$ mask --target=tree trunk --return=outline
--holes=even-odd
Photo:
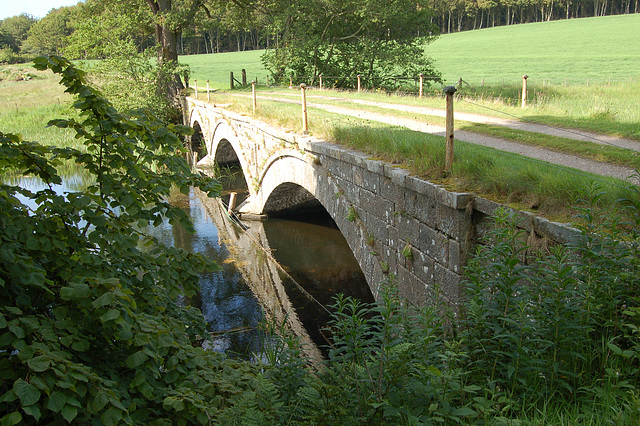
[[[176,99],[175,97],[184,86],[179,75],[167,68],[177,63],[177,43],[178,37],[181,33],[181,29],[172,30],[167,24],[162,21],[155,23],[155,32],[157,47],[157,62],[160,69],[159,75],[158,88],[158,94],[165,97],[170,100]],[[170,0],[147,0],[148,3],[154,16],[168,12],[172,9]]]

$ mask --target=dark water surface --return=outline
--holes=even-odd
[[[321,331],[330,317],[326,310],[333,302],[335,294],[342,293],[368,301],[374,300],[361,270],[342,235],[326,212],[306,220],[272,219],[261,221],[246,221],[241,224],[231,220],[219,200],[210,198],[194,189],[188,196],[180,196],[170,201],[184,209],[192,219],[196,232],[191,234],[178,227],[171,226],[167,221],[158,227],[147,230],[165,244],[200,253],[222,266],[221,271],[201,275],[200,283],[200,298],[191,302],[200,307],[212,333],[211,349],[247,356],[258,353],[262,344],[258,327],[259,323],[264,320],[284,325],[308,346],[307,356],[318,357],[320,352],[312,344],[325,345],[326,341]],[[69,178],[55,190],[62,193],[82,187],[81,179]],[[42,188],[42,184],[34,179],[23,178],[19,182],[20,186],[35,191]]]

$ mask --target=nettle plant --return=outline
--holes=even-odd
[[[496,217],[496,229],[489,233],[487,245],[480,247],[469,263],[466,273],[466,295],[468,300],[462,313],[463,323],[462,334],[470,359],[468,369],[471,379],[486,383],[486,393],[490,400],[499,401],[516,409],[526,407],[526,401],[563,401],[590,400],[595,396],[610,395],[614,399],[623,400],[630,397],[640,384],[640,356],[637,331],[639,327],[638,313],[640,282],[640,204],[637,200],[627,200],[619,207],[604,211],[597,193],[581,210],[580,233],[572,245],[555,247],[531,257],[524,233],[507,213],[503,212]]]
[[[166,220],[193,229],[186,214],[166,201],[173,186],[186,194],[193,185],[213,196],[219,195],[220,183],[192,172],[184,159],[181,137],[192,131],[186,126],[162,124],[142,110],[125,115],[116,111],[99,93],[85,84],[84,74],[61,57],[41,57],[34,61],[38,70],[50,69],[61,76],[61,82],[76,99],[74,106],[80,111],[80,120],[53,120],[49,125],[75,130],[76,137],[84,141],[84,150],[54,148],[23,140],[19,135],[0,133],[0,169],[41,178],[46,188],[35,193],[6,183],[0,184],[0,411],[2,424],[63,422],[115,424],[154,421],[175,423],[210,422],[224,405],[232,406],[235,395],[252,386],[256,366],[224,359],[221,355],[203,350],[198,344],[205,334],[205,323],[199,310],[181,303],[182,297],[196,292],[200,273],[218,267],[200,256],[159,244],[137,230]],[[85,190],[59,194],[54,187],[62,181],[55,168],[63,161],[72,161],[96,178]],[[36,207],[28,207],[20,197],[35,201]]]

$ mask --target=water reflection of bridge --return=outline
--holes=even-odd
[[[200,200],[206,211],[218,229],[219,237],[236,259],[236,266],[258,300],[264,311],[266,318],[278,325],[284,324],[286,329],[298,337],[303,345],[303,353],[312,360],[319,361],[322,357],[320,352],[302,323],[287,294],[283,281],[282,274],[277,265],[268,255],[269,243],[262,221],[250,221],[246,230],[229,220],[226,212],[220,200],[208,198],[205,194],[199,193]]]

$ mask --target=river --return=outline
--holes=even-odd
[[[310,217],[290,219],[273,219],[241,222],[229,216],[223,203],[229,198],[213,199],[193,188],[188,196],[182,195],[173,198],[171,202],[185,210],[190,216],[196,232],[192,235],[180,227],[170,225],[168,221],[147,231],[165,244],[200,253],[219,264],[223,270],[201,275],[199,297],[190,302],[199,306],[207,322],[211,336],[209,348],[244,358],[250,358],[261,352],[261,345],[268,344],[259,329],[261,322],[280,326],[297,336],[303,344],[305,356],[318,360],[328,342],[322,330],[329,319],[329,311],[336,294],[343,293],[371,303],[373,299],[365,278],[343,236],[325,211]],[[56,190],[60,192],[73,191],[83,186],[81,177],[69,177]],[[35,179],[21,178],[17,184],[34,192],[42,188],[42,183]],[[222,184],[234,186],[228,180]]]

